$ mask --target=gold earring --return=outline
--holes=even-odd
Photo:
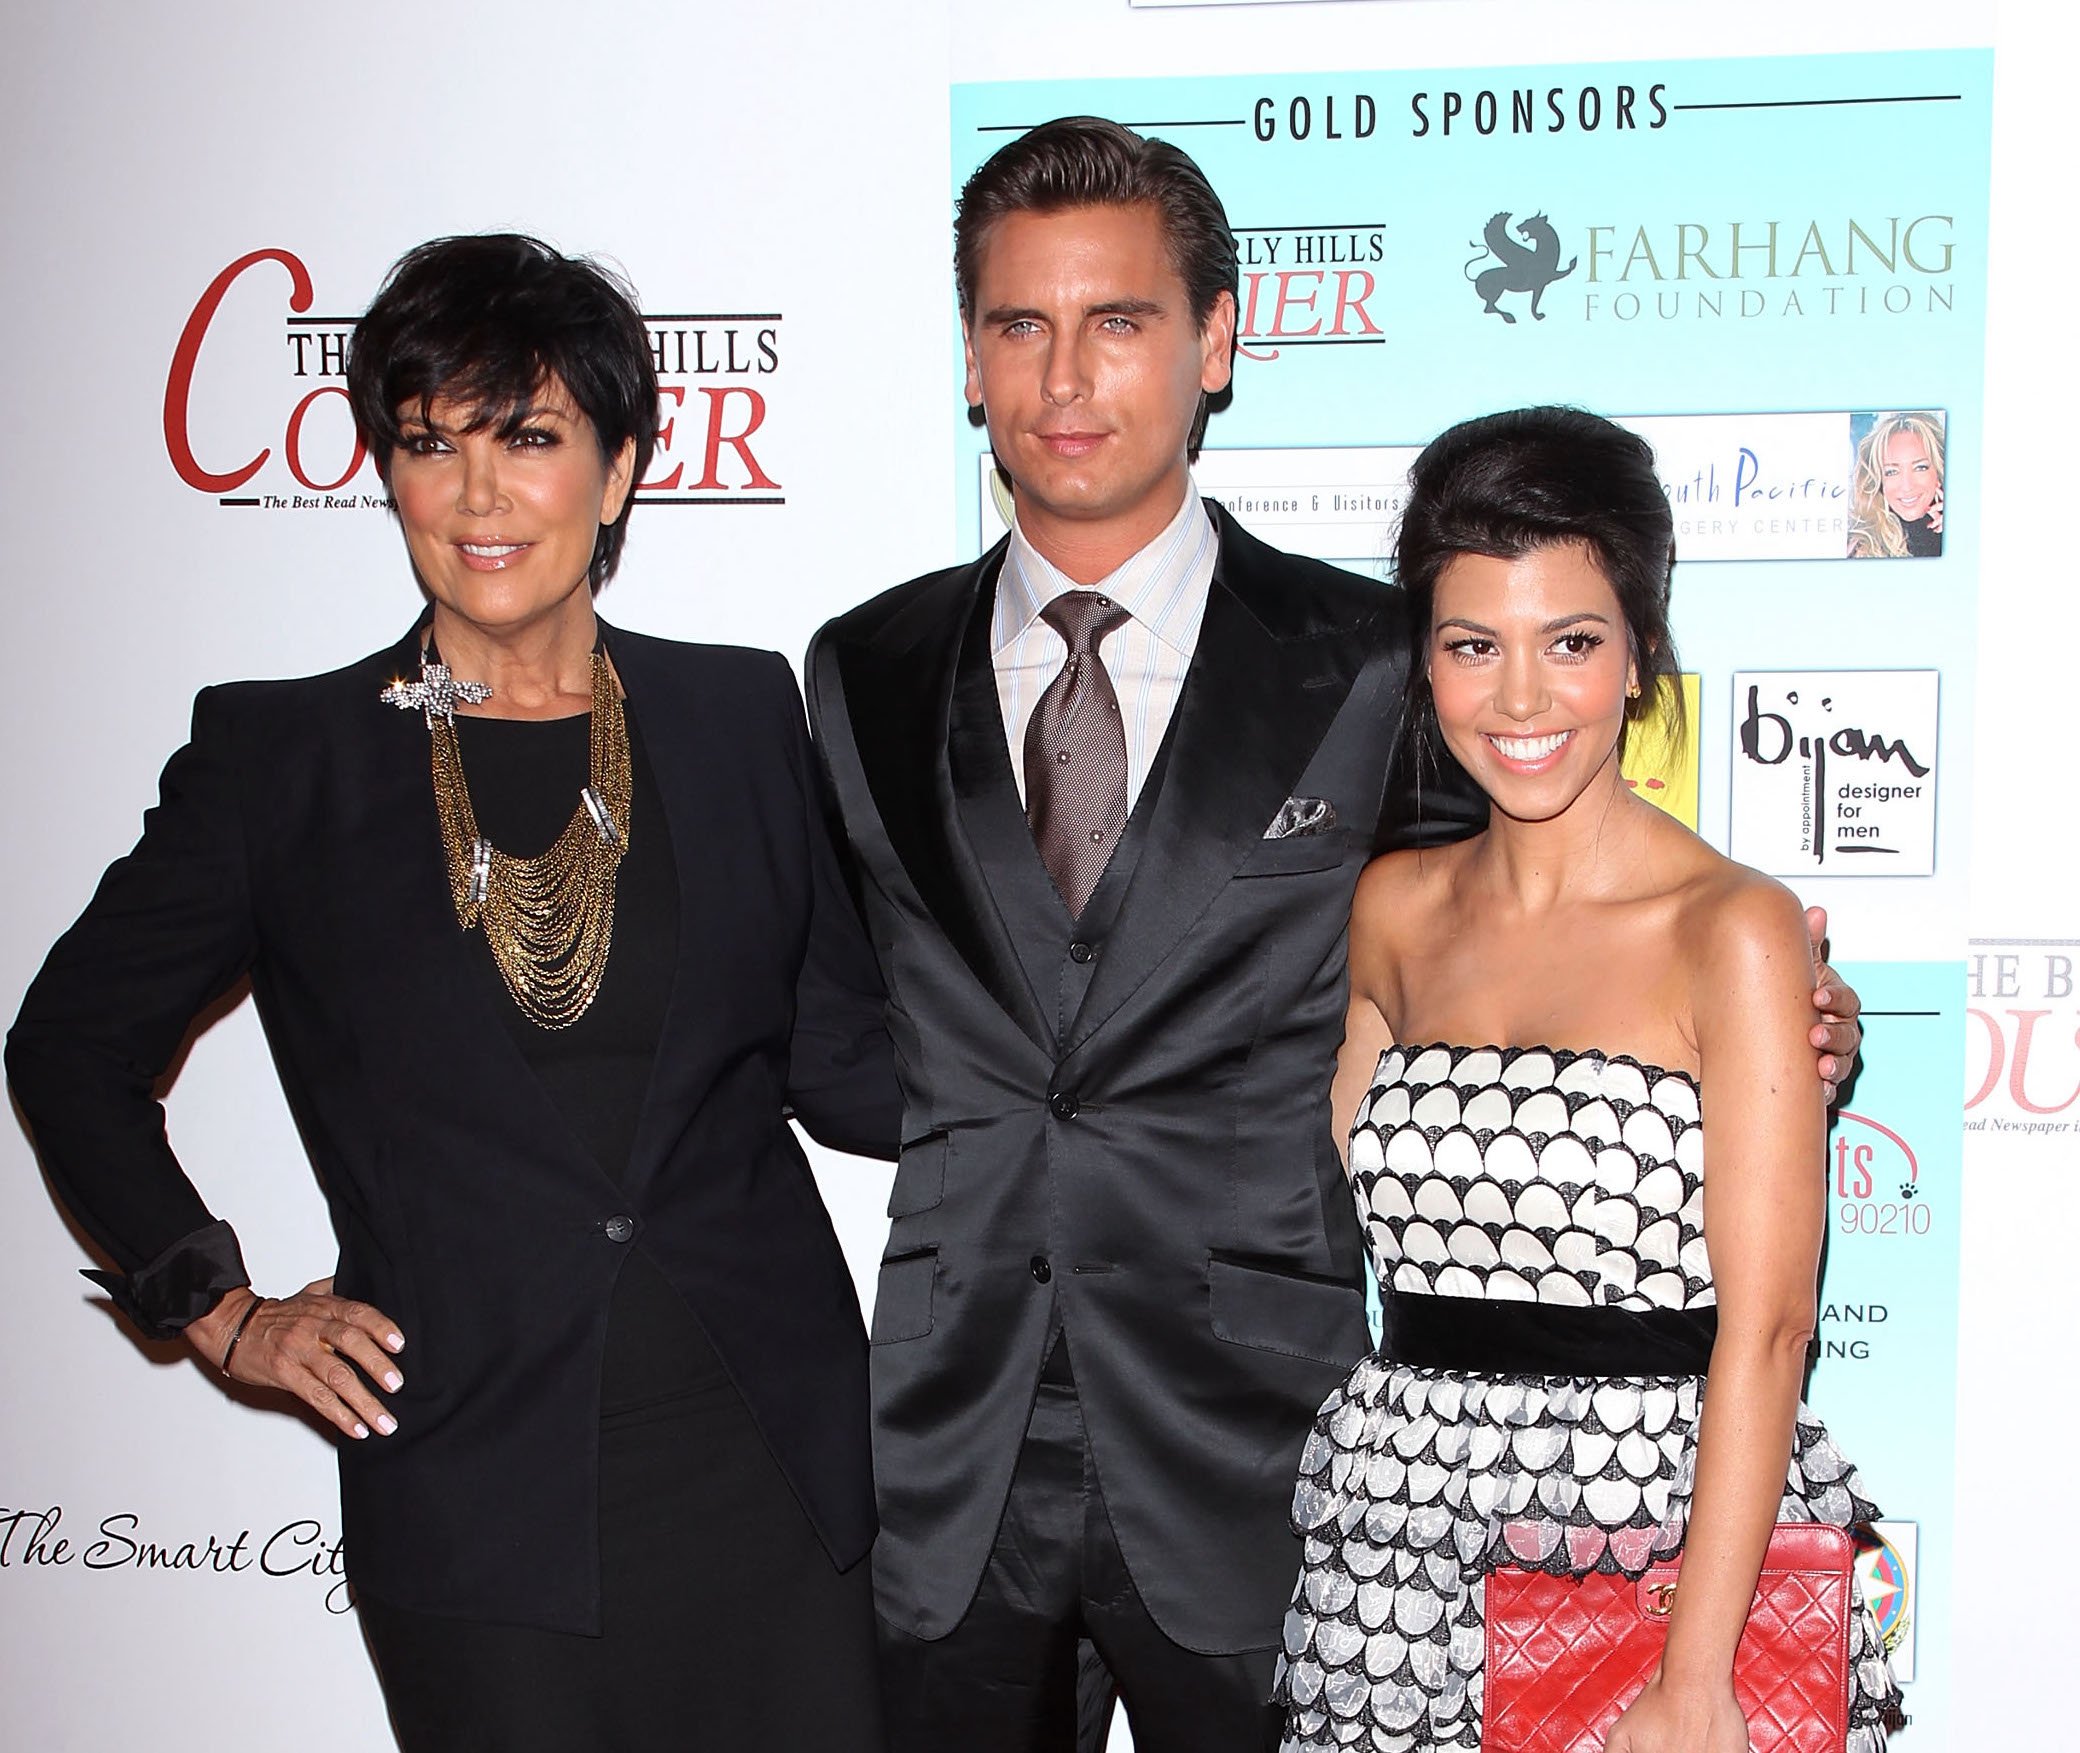
[[[1642,689],[1638,681],[1634,681],[1627,687],[1626,698],[1631,699],[1638,699],[1642,693]]]

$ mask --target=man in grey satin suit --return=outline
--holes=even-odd
[[[1286,1524],[1296,1460],[1318,1404],[1368,1344],[1359,1235],[1329,1124],[1329,1085],[1346,1003],[1345,927],[1356,876],[1376,847],[1472,832],[1486,806],[1455,772],[1389,780],[1411,647],[1395,591],[1261,544],[1190,487],[1208,399],[1228,386],[1236,320],[1235,245],[1219,201],[1188,156],[1108,122],[1078,117],[1040,127],[998,151],[964,189],[955,245],[970,406],[982,410],[1017,513],[1013,533],[976,562],[913,580],[830,622],[810,651],[808,696],[889,994],[907,1117],[872,1328],[875,1469],[882,1527],[874,1561],[894,1753],[1001,1753],[1075,1746],[1078,1639],[1095,1645],[1125,1699],[1138,1753],[1257,1753],[1277,1737],[1266,1694],[1299,1549]]]

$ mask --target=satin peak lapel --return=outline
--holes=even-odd
[[[961,830],[950,757],[952,710],[960,653],[976,617],[987,626],[993,585],[1005,543],[980,560],[946,575],[868,638],[841,643],[836,654],[850,730],[875,808],[893,851],[924,905],[992,998],[1038,1043],[1051,1048],[1054,1041],[974,852]]]
[[[1172,952],[1210,905],[1284,804],[1347,697],[1368,646],[1349,626],[1280,637],[1253,611],[1248,598],[1279,585],[1235,565],[1225,542],[1198,642],[1173,722],[1167,770],[1120,916],[1069,1035],[1070,1051],[1080,1048]]]

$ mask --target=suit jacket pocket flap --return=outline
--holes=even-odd
[[[943,1130],[929,1133],[902,1145],[887,1207],[887,1215],[893,1219],[915,1214],[936,1207],[943,1200],[946,1167],[951,1148],[950,1136]]]
[[[1317,1276],[1297,1276],[1269,1265],[1249,1264],[1215,1255],[1209,1261],[1211,1323],[1216,1336],[1229,1342],[1338,1365],[1350,1363],[1368,1347],[1363,1298],[1354,1285],[1333,1282]]]
[[[872,1321],[871,1341],[876,1346],[924,1336],[932,1330],[937,1254],[936,1248],[898,1256],[884,1261],[880,1269]]]
[[[1289,835],[1283,838],[1263,840],[1250,848],[1234,874],[1241,878],[1272,876],[1333,868],[1344,862],[1352,847],[1352,837],[1348,828],[1335,828],[1321,833]]]

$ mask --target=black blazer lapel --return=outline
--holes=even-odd
[[[708,818],[701,808],[697,752],[686,748],[676,732],[681,718],[661,708],[672,679],[655,664],[645,641],[600,624],[607,649],[622,686],[627,712],[639,727],[673,853],[680,903],[671,991],[622,1185],[632,1193],[644,1187],[664,1158],[672,1141],[674,1120],[683,1118],[683,1105],[666,1099],[671,1072],[692,1062],[692,1053],[683,1050],[694,1024],[695,995],[686,972],[699,922],[715,914],[713,900],[700,890],[703,868],[699,839],[701,823]]]
[[[1265,833],[1347,697],[1373,641],[1347,621],[1318,626],[1284,595],[1306,589],[1278,556],[1215,512],[1222,540],[1202,628],[1169,736],[1167,766],[1116,926],[1067,1039],[1071,1052],[1082,1045],[1169,955]]]
[[[974,564],[942,575],[871,636],[839,645],[836,654],[848,723],[870,794],[889,843],[925,907],[992,997],[1037,1043],[1051,1048],[1055,1038],[961,824],[960,788],[972,795],[988,784],[986,734],[996,735],[996,760],[1003,761],[1001,718],[964,710],[956,733],[954,703],[962,649],[978,619],[985,639],[995,578],[1006,544],[1002,543]]]

